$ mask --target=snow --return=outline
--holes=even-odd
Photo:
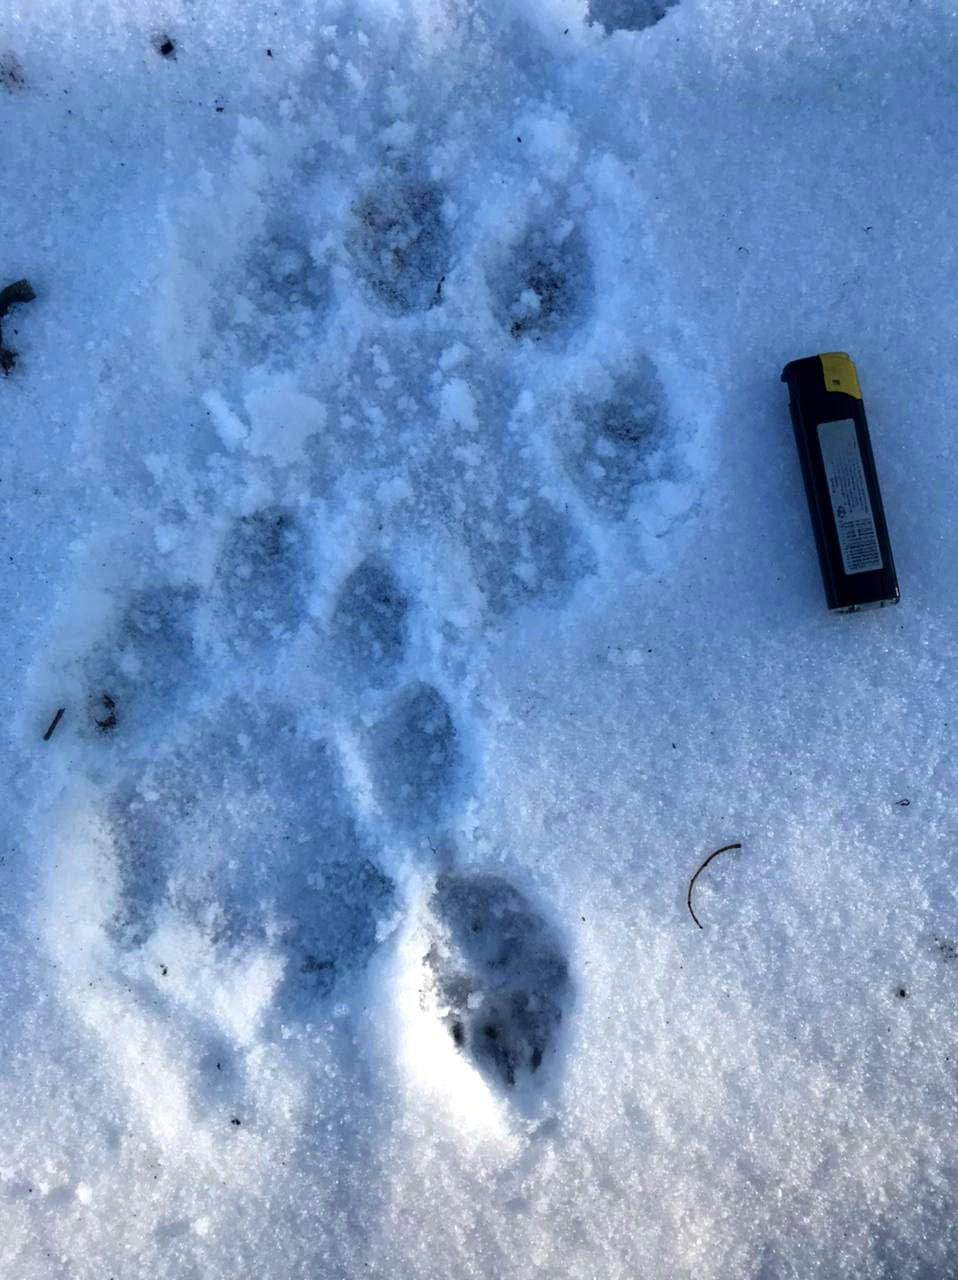
[[[331,0],[323,5],[40,0],[8,10],[0,32],[0,128],[5,141],[0,286],[26,277],[37,293],[2,321],[18,363],[0,383],[5,810],[0,865],[0,1275],[41,1278],[390,1277],[934,1278],[955,1275],[958,894],[955,890],[955,434],[955,5],[949,0],[513,0]],[[787,359],[838,348],[858,361],[903,593],[901,607],[843,619],[826,614],[780,371]],[[690,876],[709,852],[735,841],[696,881],[697,929],[685,905]]]

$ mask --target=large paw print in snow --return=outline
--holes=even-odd
[[[321,331],[330,299],[329,271],[315,262],[305,233],[292,228],[277,227],[252,243],[244,264],[242,284],[229,302],[229,314],[222,318],[223,327],[235,326],[242,339],[241,346],[244,357],[259,363],[286,360],[305,344],[308,348]]]
[[[350,247],[355,270],[375,301],[389,313],[398,316],[425,310],[440,302],[442,281],[448,269],[450,252],[448,235],[443,218],[441,193],[433,184],[385,173],[377,186],[362,196],[354,205]]]
[[[309,546],[305,530],[294,512],[281,506],[269,506],[233,521],[224,538],[216,568],[214,596],[230,641],[237,650],[246,650],[288,637],[297,630],[305,615],[308,591],[311,579]]]
[[[102,926],[122,952],[162,948],[163,939],[185,929],[200,937],[225,971],[247,962],[251,950],[276,963],[280,976],[271,1000],[278,1014],[310,1019],[317,1000],[328,996],[340,982],[362,971],[379,940],[381,928],[393,909],[394,887],[358,831],[329,745],[302,740],[285,712],[258,712],[240,702],[231,702],[191,740],[120,784],[105,804],[112,889]],[[175,948],[171,945],[167,968],[175,966]]]
[[[568,515],[546,498],[537,495],[505,504],[493,513],[483,513],[467,526],[466,532],[477,582],[489,609],[497,615],[531,602],[559,603],[570,592],[576,581],[594,569],[594,559],[590,549]]]
[[[575,402],[560,447],[571,479],[590,506],[598,513],[621,519],[626,514],[639,485],[659,479],[671,437],[666,397],[654,364],[646,356],[637,356],[633,362],[629,373],[616,379],[610,393],[594,400],[580,396]]]
[[[306,1018],[315,999],[330,994],[343,973],[357,972],[365,966],[379,942],[379,930],[394,910],[395,884],[370,858],[357,851],[355,856],[324,862],[317,871],[304,869],[288,879],[279,903],[288,919],[283,943],[289,960],[279,995],[281,1005]]]
[[[376,556],[368,556],[345,579],[338,592],[331,624],[332,647],[336,659],[352,682],[361,681],[374,688],[382,687],[392,678],[402,660],[405,647],[409,600],[387,562]]]
[[[155,928],[157,913],[167,896],[170,858],[175,845],[174,832],[185,824],[195,803],[195,797],[182,787],[174,773],[158,791],[143,779],[123,782],[106,801],[103,816],[111,847],[114,887],[112,909],[102,923],[108,934],[123,951],[143,945]]]
[[[518,241],[496,256],[487,273],[494,310],[500,322],[515,339],[528,338],[539,341],[545,338],[558,341],[567,336],[584,315],[586,303],[592,289],[592,274],[587,244],[581,229],[570,221],[557,220],[557,224],[532,225]]]
[[[450,810],[461,776],[463,760],[456,726],[445,698],[431,685],[420,682],[403,689],[382,718],[368,733],[367,751],[376,797],[387,818],[398,827],[409,832],[426,832],[440,826]]]
[[[80,663],[82,682],[88,696],[85,730],[103,740],[121,740],[127,745],[141,735],[149,737],[163,729],[179,703],[180,693],[194,660],[193,622],[198,596],[194,589],[168,586],[133,591],[118,617]]]
[[[441,874],[430,902],[433,939],[425,960],[435,1006],[457,1048],[486,1076],[499,1085],[510,1088],[539,1071],[553,1052],[570,994],[568,962],[549,925],[518,890],[497,875]]]

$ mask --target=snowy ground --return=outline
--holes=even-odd
[[[958,9],[952,0],[591,0],[335,0],[273,7],[245,0],[10,0],[0,18],[0,286],[26,276],[38,295],[2,322],[18,364],[0,381],[5,804],[0,866],[0,1274],[19,1280],[538,1277],[788,1280],[815,1276],[944,1279],[958,1274],[956,777],[955,330]],[[903,591],[901,608],[842,619],[827,616],[779,370],[791,357],[846,348],[859,364]],[[709,850],[734,842],[697,882],[698,930],[685,908],[689,876]]]

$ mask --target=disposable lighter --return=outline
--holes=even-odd
[[[852,612],[899,603],[900,594],[856,366],[846,353],[834,352],[793,360],[786,365],[781,376],[789,389],[791,414],[828,607],[835,612]]]

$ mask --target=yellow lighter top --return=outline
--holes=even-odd
[[[829,392],[841,392],[862,400],[862,395],[855,365],[847,353],[841,352],[821,353],[819,357],[821,362],[826,388]]]

